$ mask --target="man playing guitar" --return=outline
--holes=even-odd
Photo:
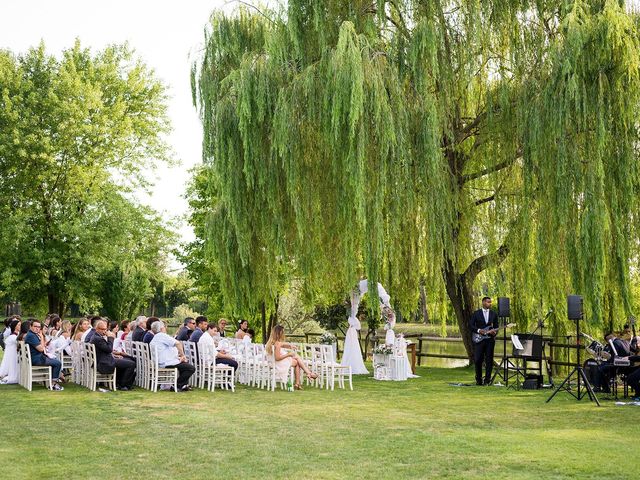
[[[471,333],[480,341],[474,342],[474,356],[476,385],[489,385],[493,367],[493,361],[495,342],[495,336],[498,330],[498,315],[491,309],[492,301],[490,297],[483,297],[482,302],[482,308],[474,312],[469,321],[469,326]],[[485,365],[485,375],[483,384],[482,369],[483,361]]]

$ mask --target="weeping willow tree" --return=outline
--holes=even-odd
[[[594,326],[630,311],[629,273],[637,251],[637,194],[640,178],[637,166],[639,51],[637,22],[622,0],[406,0],[378,1],[291,0],[280,11],[246,7],[228,16],[214,12],[205,35],[204,53],[192,68],[193,95],[204,125],[204,155],[216,201],[210,207],[207,242],[221,269],[226,300],[240,310],[273,301],[287,278],[301,278],[310,297],[344,295],[361,275],[384,284],[402,310],[414,305],[421,282],[434,295],[446,295],[467,343],[467,321],[482,287],[511,297],[519,320],[526,323],[540,307],[555,306],[561,319],[566,293],[583,293]]]

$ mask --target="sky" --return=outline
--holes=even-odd
[[[98,2],[83,0],[22,0],[2,3],[0,14],[0,47],[20,54],[44,40],[48,52],[54,54],[72,46],[77,37],[82,45],[97,50],[111,44],[127,42],[168,88],[169,99],[168,114],[174,129],[167,139],[181,165],[173,167],[163,166],[155,171],[155,185],[150,196],[141,191],[137,196],[144,203],[153,207],[167,219],[186,216],[188,205],[182,196],[189,178],[188,170],[201,161],[202,128],[196,111],[191,102],[190,66],[203,44],[205,26],[212,11],[217,8],[228,12],[237,7],[239,3],[222,0],[153,1],[141,0]],[[185,221],[178,230],[179,242],[193,240],[193,232]]]

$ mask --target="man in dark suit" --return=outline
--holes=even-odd
[[[102,318],[98,316],[95,316],[91,318],[91,322],[92,328],[89,330],[83,340],[87,343],[91,343],[91,340],[96,331],[95,328],[97,322],[102,320]]]
[[[90,342],[94,344],[96,352],[96,367],[98,372],[104,374],[109,374],[116,370],[116,379],[117,389],[125,391],[131,390],[135,379],[136,367],[136,362],[130,358],[124,357],[118,354],[113,354],[113,344],[115,336],[115,332],[108,330],[107,323],[103,320],[99,320],[95,327],[95,333]]]
[[[175,338],[179,341],[188,341],[196,326],[195,319],[190,317],[186,317],[184,321],[183,325],[178,331]]]
[[[484,339],[479,342],[474,344],[474,356],[476,385],[489,385],[493,366],[493,359],[495,343],[495,334],[490,334],[489,338]],[[489,330],[498,328],[498,318],[496,313],[491,309],[492,301],[490,297],[483,297],[482,302],[482,308],[474,312],[469,321],[469,326],[471,333],[477,333],[483,335],[489,332]],[[485,367],[485,375],[483,383],[482,370],[482,365],[484,361]]]
[[[196,324],[196,328],[190,336],[189,341],[197,344],[203,333],[207,330],[208,326],[208,321],[207,317],[203,316],[198,316],[195,320]]]
[[[136,319],[136,326],[132,334],[132,341],[141,342],[143,341],[144,336],[146,332],[146,326],[147,316],[138,316]]]

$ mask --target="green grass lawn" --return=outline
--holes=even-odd
[[[496,387],[451,387],[448,382],[472,382],[472,370],[419,368],[421,378],[402,382],[377,382],[370,378],[356,377],[354,391],[324,391],[310,388],[300,392],[269,392],[239,386],[235,393],[198,391],[179,393],[146,391],[95,393],[70,384],[63,392],[50,392],[38,387],[31,393],[17,386],[0,386],[3,416],[0,452],[3,463],[0,477],[12,480],[50,478],[238,479],[287,478],[318,479],[448,478],[563,479],[636,478],[635,453],[640,407],[619,407],[606,400],[600,408],[585,400],[578,402],[564,393],[548,404],[544,403],[551,391],[514,391]]]

